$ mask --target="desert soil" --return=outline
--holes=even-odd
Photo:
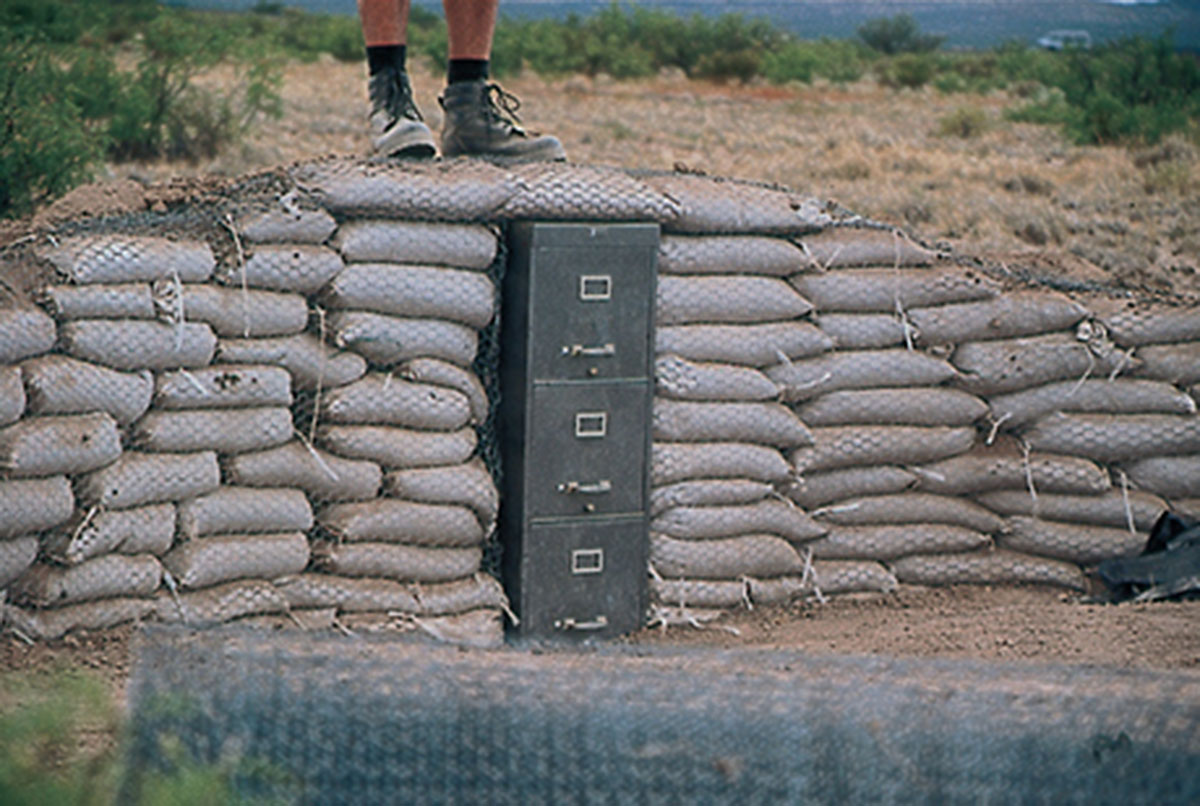
[[[961,253],[1082,277],[1182,295],[1200,295],[1200,180],[1196,148],[1182,139],[1148,149],[1080,147],[1067,142],[1055,129],[1005,121],[1001,112],[1021,100],[999,92],[986,96],[941,96],[932,91],[895,92],[866,81],[841,88],[825,85],[787,87],[715,85],[669,76],[634,82],[578,77],[549,80],[530,75],[504,82],[524,103],[520,114],[529,127],[552,131],[563,140],[572,161],[661,170],[680,164],[716,175],[767,181],[836,201],[864,215],[900,225],[924,241],[951,246]],[[1095,605],[1051,589],[958,587],[942,589],[902,588],[895,596],[845,597],[737,613],[703,629],[645,630],[631,642],[784,647],[820,653],[947,657],[1177,669],[1200,668],[1200,602]],[[56,212],[93,212],[173,198],[169,188],[145,186],[170,180],[180,189],[204,175],[228,176],[327,154],[358,154],[366,150],[364,66],[323,62],[289,67],[283,89],[285,116],[266,123],[240,147],[203,164],[157,162],[107,166],[106,185],[80,193],[80,205],[61,204]],[[63,665],[97,671],[120,699],[130,669],[130,627],[30,646],[9,635],[0,637],[0,670],[41,670]],[[962,106],[982,110],[988,127],[974,137],[939,135],[939,121]],[[418,70],[414,77],[420,105],[436,132],[440,77]],[[221,70],[203,78],[211,86],[229,86],[233,75]]]

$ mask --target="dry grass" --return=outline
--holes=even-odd
[[[1043,269],[1154,286],[1182,293],[1200,293],[1200,173],[1195,148],[1184,141],[1150,151],[1073,146],[1053,128],[1005,121],[1003,110],[1022,101],[1006,94],[941,96],[933,90],[893,91],[866,80],[850,86],[757,86],[719,85],[671,76],[633,82],[575,76],[550,81],[531,74],[505,82],[523,101],[522,117],[529,126],[558,134],[573,161],[665,170],[679,163],[714,174],[774,182],[837,201],[862,214],[902,225],[926,241],[949,243],[959,252],[1038,263]],[[328,61],[286,69],[284,119],[264,125],[242,148],[202,165],[163,164],[114,166],[113,175],[161,179],[174,174],[211,172],[228,174],[329,153],[357,154],[365,151],[365,67]],[[440,125],[440,76],[418,69],[414,76],[419,102],[435,132]],[[961,132],[942,121],[967,114],[971,123]],[[227,82],[227,74],[217,72],[206,80]]]

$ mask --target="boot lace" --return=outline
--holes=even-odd
[[[514,95],[508,92],[494,82],[485,86],[485,107],[488,115],[491,120],[517,133],[525,133],[520,126],[520,119],[517,113],[521,105],[520,100]]]
[[[396,120],[404,118],[423,122],[424,118],[415,104],[410,83],[406,74],[390,70],[375,77],[370,86],[372,104],[377,109],[383,109]]]

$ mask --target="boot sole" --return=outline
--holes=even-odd
[[[431,159],[437,154],[437,148],[430,132],[418,129],[414,131],[402,132],[391,132],[373,142],[373,151],[376,156],[392,158],[421,159]]]

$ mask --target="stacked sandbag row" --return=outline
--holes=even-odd
[[[416,617],[425,629],[453,631],[465,622],[468,634],[499,633],[504,596],[497,581],[481,573],[482,545],[494,528],[499,494],[479,455],[476,430],[488,417],[489,402],[482,383],[471,369],[478,352],[479,334],[494,318],[497,291],[487,272],[499,249],[496,232],[486,226],[385,220],[360,220],[344,223],[333,241],[344,267],[317,296],[327,340],[365,363],[361,377],[321,392],[313,413],[314,453],[331,472],[306,488],[317,505],[313,571],[285,581],[279,586],[293,611],[333,612],[345,626],[366,628],[389,616]]]
[[[684,201],[685,215],[663,235],[659,255],[651,512],[651,572],[657,619],[670,619],[670,608],[681,608],[687,621],[710,609],[780,601],[815,592],[888,591],[896,582],[880,562],[821,558],[813,551],[828,529],[782,493],[797,483],[788,455],[812,447],[815,434],[781,399],[781,387],[769,374],[776,363],[819,360],[835,343],[811,321],[812,303],[787,280],[823,271],[825,267],[800,241],[755,232],[794,231],[798,225],[794,211],[766,189],[736,187],[739,200],[733,226],[728,211],[714,209],[698,181],[672,177],[669,190]],[[748,229],[743,234],[722,234],[721,229]]]
[[[57,321],[57,352],[27,358],[20,368],[27,404],[24,418],[5,430],[7,478],[59,474],[72,484],[74,499],[66,522],[41,531],[39,561],[11,585],[9,617],[28,635],[51,638],[77,626],[101,626],[151,614],[163,574],[161,559],[174,544],[176,503],[213,490],[220,481],[215,451],[199,449],[169,450],[134,437],[154,398],[155,372],[205,366],[211,361],[216,336],[206,323],[159,321],[151,285],[167,277],[179,285],[206,282],[216,265],[210,249],[202,242],[111,236],[73,236],[54,243],[46,252],[59,277],[40,291],[41,300]]]

